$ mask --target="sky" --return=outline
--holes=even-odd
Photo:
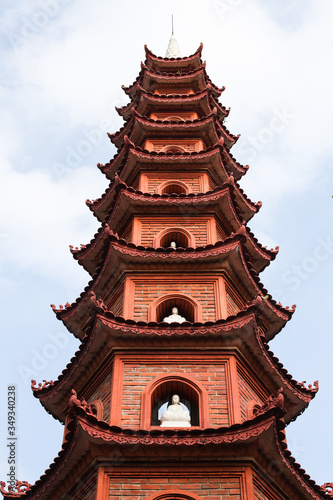
[[[332,90],[333,86],[333,2],[329,0],[170,0],[161,4],[150,0],[95,0],[2,0],[0,10],[0,169],[1,173],[0,250],[1,358],[0,411],[0,480],[4,480],[9,472],[7,438],[7,387],[15,385],[17,402],[17,477],[34,484],[61,449],[63,426],[49,415],[32,395],[30,380],[56,380],[80,345],[56,318],[49,305],[75,301],[90,278],[71,256],[68,246],[89,242],[98,228],[97,222],[85,204],[85,200],[98,198],[109,185],[95,165],[111,159],[116,152],[106,135],[119,129],[123,122],[114,109],[129,102],[120,85],[130,85],[138,75],[146,44],[155,54],[164,56],[171,33],[171,14],[174,14],[175,34],[183,55],[191,55],[203,41],[203,60],[207,61],[207,73],[217,86],[227,88],[219,100],[231,111],[226,123],[230,131],[241,136],[231,153],[242,163],[251,165],[240,185],[252,201],[263,201],[263,207],[248,225],[261,243],[269,248],[280,247],[279,255],[261,275],[261,281],[276,300],[287,306],[298,304],[294,317],[270,344],[271,349],[296,380],[310,384],[319,379],[319,392],[304,413],[287,428],[288,445],[294,457],[319,485],[333,480],[330,445],[332,438],[332,338],[333,204],[332,194],[333,122]]]

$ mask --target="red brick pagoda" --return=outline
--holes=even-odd
[[[79,349],[56,382],[33,384],[33,393],[50,414],[65,425],[62,449],[52,465],[33,486],[18,482],[16,491],[6,491],[3,482],[0,487],[5,498],[51,500],[247,500],[332,499],[332,484],[316,485],[295,461],[287,447],[284,427],[301,414],[316,394],[318,383],[308,387],[295,381],[269,349],[268,343],[286,324],[295,310],[278,305],[261,284],[258,275],[276,256],[278,249],[269,250],[262,246],[246,226],[261,206],[247,197],[237,183],[249,168],[239,164],[229,151],[238,138],[229,132],[223,122],[229,111],[217,101],[222,91],[211,82],[201,59],[202,46],[190,57],[180,57],[176,41],[172,36],[166,58],[157,57],[146,48],[146,59],[135,82],[124,90],[130,99],[129,105],[117,110],[126,124],[109,138],[119,150],[111,162],[99,167],[111,183],[100,199],[86,203],[102,225],[89,244],[71,250],[75,259],[91,274],[91,280],[76,302],[53,310],[69,331],[82,342]]]

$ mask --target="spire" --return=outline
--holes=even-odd
[[[181,52],[177,41],[174,35],[173,14],[172,17],[172,35],[171,35],[165,57],[168,58],[176,58],[181,57]]]

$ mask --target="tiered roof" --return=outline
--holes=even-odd
[[[211,82],[201,59],[202,46],[190,57],[165,58],[157,57],[146,47],[146,59],[135,82],[124,89],[131,101],[117,112],[126,120],[125,126],[109,137],[119,150],[112,161],[99,167],[111,183],[101,198],[86,203],[102,225],[89,244],[71,250],[75,258],[93,277],[78,299],[72,304],[53,308],[57,316],[81,342],[79,350],[55,382],[32,383],[33,394],[56,419],[66,423],[67,432],[62,450],[48,470],[34,486],[19,483],[17,492],[6,492],[1,482],[0,489],[6,499],[17,497],[35,499],[59,498],[70,491],[73,483],[87,466],[110,456],[110,451],[121,447],[122,456],[129,457],[135,443],[137,463],[149,456],[154,457],[158,448],[173,445],[191,450],[191,457],[209,458],[212,453],[222,462],[239,458],[267,470],[269,464],[275,463],[280,475],[274,486],[282,496],[291,498],[322,499],[331,497],[330,488],[317,486],[294,460],[286,446],[284,427],[305,409],[318,390],[318,383],[308,387],[295,381],[269,349],[267,342],[277,334],[291,317],[295,308],[285,308],[275,302],[257,276],[276,256],[278,249],[269,250],[262,246],[246,225],[262,204],[252,202],[243,192],[237,182],[249,167],[240,165],[229,151],[238,138],[227,130],[222,121],[229,113],[217,100],[222,91]],[[191,348],[225,349],[237,357],[266,384],[267,393],[272,394],[251,419],[228,427],[175,430],[168,429],[138,430],[112,426],[92,415],[88,406],[72,395],[74,386],[78,392],[102,375],[110,364],[115,350],[144,348],[149,346],[156,350],[167,347],[185,351]],[[175,324],[137,321],[115,315],[108,305],[108,293],[126,273],[173,271],[180,268],[183,272],[227,274],[243,294],[243,304],[238,313],[216,321]],[[203,207],[223,220],[228,230],[227,238],[214,244],[193,248],[156,248],[137,245],[118,236],[132,216],[154,211],[160,214],[189,214]],[[132,187],[141,171],[191,171],[194,165],[196,170],[207,174],[217,187],[204,193],[173,195],[142,192]],[[205,145],[203,151],[178,153],[155,152],[144,149],[145,139],[166,138],[200,138]],[[184,121],[152,119],[151,114],[156,108],[171,114],[181,105],[184,110],[196,110],[198,118]]]

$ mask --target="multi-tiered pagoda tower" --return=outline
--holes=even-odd
[[[304,411],[317,391],[317,385],[306,387],[293,379],[269,350],[268,343],[285,325],[294,312],[276,303],[261,284],[258,275],[275,257],[278,251],[264,248],[246,226],[261,206],[247,198],[237,182],[248,170],[234,159],[230,150],[238,138],[228,131],[223,122],[229,111],[217,101],[222,91],[211,82],[201,59],[202,46],[190,57],[181,58],[173,36],[165,59],[157,57],[146,48],[146,58],[136,82],[125,90],[131,102],[117,111],[126,120],[123,128],[109,137],[119,150],[111,162],[99,167],[111,183],[101,198],[86,203],[102,225],[90,243],[71,250],[74,257],[91,275],[91,280],[76,302],[54,310],[69,331],[81,341],[80,349],[55,382],[33,385],[33,392],[48,412],[65,425],[63,448],[46,473],[32,487],[19,483],[17,493],[4,493],[5,498],[105,500],[273,500],[323,499],[331,497],[332,485],[317,486],[292,457],[287,447],[284,428]]]

